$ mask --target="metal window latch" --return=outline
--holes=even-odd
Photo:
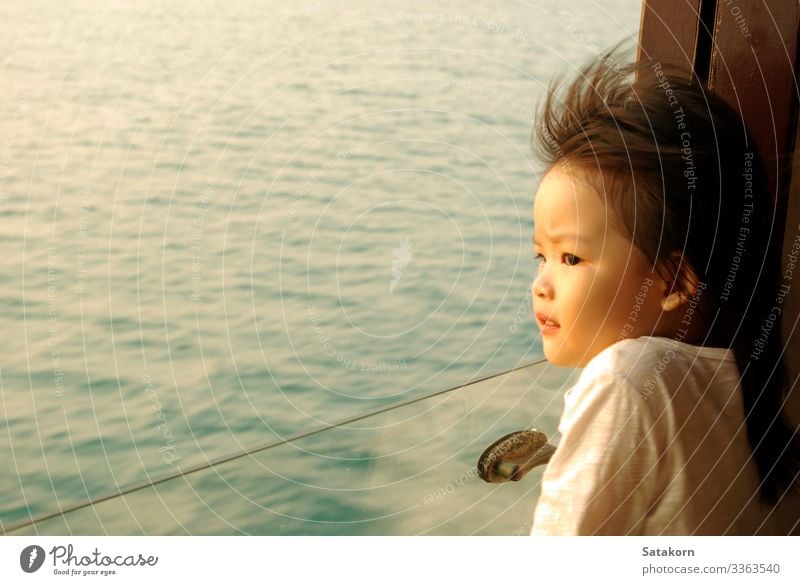
[[[481,455],[477,464],[478,474],[483,480],[493,483],[500,483],[508,481],[518,481],[536,466],[546,464],[554,453],[556,448],[547,442],[547,435],[535,429],[513,432],[502,437],[489,446]]]

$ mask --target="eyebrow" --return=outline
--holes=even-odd
[[[563,240],[570,240],[581,243],[588,244],[588,240],[584,238],[578,237],[577,234],[565,233],[567,234],[556,233],[555,237],[551,238],[551,242],[557,243]],[[536,237],[535,232],[531,239],[532,243],[536,246]]]

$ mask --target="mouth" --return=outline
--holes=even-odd
[[[542,334],[552,333],[556,331],[561,327],[559,323],[540,311],[536,311],[535,315],[537,322],[537,324]]]

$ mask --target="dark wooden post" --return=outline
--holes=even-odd
[[[650,1],[644,0],[643,4],[638,51],[638,60],[645,58],[655,61],[668,61],[678,64],[686,71],[687,77],[694,72],[699,40],[701,0],[686,0],[682,2],[668,1]]]
[[[800,148],[795,149],[800,129],[798,122],[798,32],[800,28],[800,7],[797,0],[771,0],[767,3],[742,0],[645,0],[643,4],[638,57],[675,63],[690,76],[696,76],[743,115],[765,161],[778,220],[775,226],[784,241],[784,267],[788,266],[790,252],[800,232]],[[784,308],[782,323],[791,387],[787,412],[797,425],[800,421],[800,330],[797,323],[800,306],[800,262],[795,271],[797,277]],[[791,497],[782,502],[776,514],[784,533],[800,534],[800,497]]]

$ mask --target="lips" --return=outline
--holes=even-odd
[[[544,313],[537,311],[535,313],[536,320],[542,334],[549,333],[556,331],[560,328],[560,324],[554,320]]]

